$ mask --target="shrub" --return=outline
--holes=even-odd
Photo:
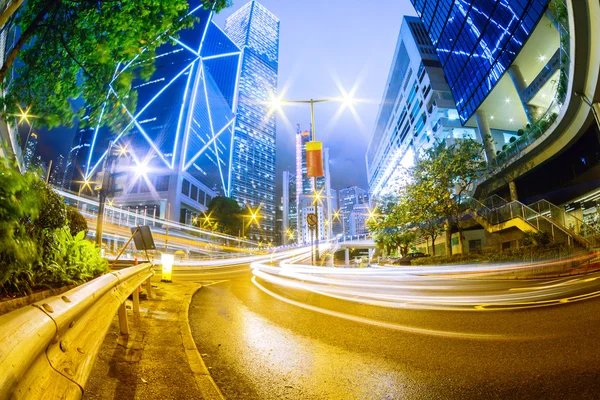
[[[573,252],[573,248],[550,243],[546,245],[540,246],[532,245],[503,251],[487,250],[475,253],[457,254],[450,256],[445,256],[427,257],[416,259],[411,261],[412,265],[430,265],[453,264],[465,264],[492,262],[523,261],[546,260],[570,256]]]
[[[516,137],[514,136],[512,136],[509,140],[510,143],[512,143],[516,141]]]
[[[67,207],[67,217],[69,229],[72,236],[76,236],[80,232],[84,231],[84,238],[87,234],[88,230],[88,225],[86,220],[83,216],[78,210],[73,207]]]
[[[70,283],[79,282],[106,271],[106,263],[101,259],[99,250],[92,243],[85,240],[87,225],[83,225],[81,216],[75,210],[69,211],[61,197],[39,178],[31,173],[21,174],[16,168],[0,158],[0,294],[25,294],[37,288],[59,286]],[[76,235],[71,234],[70,229],[82,231]]]
[[[519,136],[522,136],[525,132],[523,129],[519,129],[517,132],[518,137]]]

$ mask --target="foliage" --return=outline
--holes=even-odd
[[[96,124],[110,86],[120,100],[110,102],[112,108],[107,108],[105,121],[112,126],[117,126],[123,122],[125,114],[121,101],[127,105],[131,112],[135,110],[137,95],[131,88],[134,78],[148,80],[154,71],[154,61],[157,47],[176,36],[176,31],[193,25],[194,19],[188,12],[188,0],[160,0],[98,1],[28,0],[18,8],[12,18],[3,28],[19,32],[17,39],[7,53],[4,63],[0,68],[0,82],[4,82],[10,68],[14,68],[14,75],[19,77],[3,87],[5,93],[0,103],[7,114],[19,113],[19,104],[30,109],[30,113],[38,116],[36,122],[52,127],[60,125],[71,125],[75,117],[87,110],[91,116],[87,123]],[[200,0],[205,7],[218,10],[231,4],[230,0]],[[135,64],[131,68],[119,70],[119,79],[113,80],[118,67],[135,58]],[[80,98],[87,105],[78,110],[73,100]]]
[[[407,189],[412,219],[417,223],[424,224],[433,233],[439,230],[444,220],[448,232],[451,228],[450,223],[457,227],[459,232],[459,246],[463,248],[461,219],[462,205],[472,187],[473,183],[485,173],[487,167],[483,155],[483,148],[481,144],[470,138],[466,138],[448,146],[444,140],[426,150],[424,156],[419,159],[411,171],[413,180]],[[448,242],[447,251],[450,247]]]
[[[547,260],[570,256],[573,251],[573,247],[554,245],[546,246],[524,246],[517,249],[512,249],[503,251],[487,250],[481,252],[475,253],[458,254],[447,256],[426,257],[415,259],[411,261],[411,265],[431,265],[454,264],[465,264],[491,262],[520,261],[524,261]]]
[[[217,196],[212,199],[208,206],[207,217],[209,218],[202,218],[197,222],[200,226],[221,232],[226,234],[237,235],[242,231],[242,209],[235,199],[223,196]]]
[[[99,250],[90,242],[85,241],[83,232],[73,238],[66,220],[74,213],[68,211],[63,200],[44,182],[32,173],[20,174],[16,168],[10,165],[4,160],[0,160],[0,295],[13,294],[24,294],[41,287],[60,286],[69,283],[80,282],[106,270],[106,263],[101,259]]]
[[[45,262],[48,267],[43,269],[43,273],[39,273],[38,279],[41,278],[47,284],[55,286],[82,282],[108,271],[108,264],[106,260],[102,258],[99,251],[92,242],[85,240],[85,231],[80,231],[75,237],[71,233],[69,227],[65,226],[54,231],[52,235],[54,245],[51,250],[45,256]]]
[[[387,254],[391,254],[397,249],[402,256],[406,255],[410,246],[416,238],[415,232],[410,230],[409,222],[407,211],[407,204],[398,197],[391,195],[376,200],[378,213],[375,213],[375,217],[368,221],[369,230],[372,232],[374,240],[384,251]]]
[[[88,225],[86,220],[80,212],[76,208],[72,207],[67,207],[67,217],[69,229],[72,236],[76,236],[80,232],[84,232],[84,238],[87,234],[88,230]]]
[[[546,232],[540,231],[535,232],[533,231],[529,231],[524,234],[524,238],[520,241],[522,246],[533,246],[540,247],[547,246],[553,244],[553,240],[550,234]]]

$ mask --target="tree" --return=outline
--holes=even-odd
[[[242,209],[235,199],[223,196],[217,196],[212,199],[208,206],[208,210],[204,220],[209,222],[213,228],[212,229],[226,234],[235,235],[239,235],[242,229]],[[202,224],[202,218],[200,222]]]
[[[379,212],[372,218],[368,222],[370,231],[373,233],[374,241],[384,249],[389,255],[393,250],[397,250],[403,257],[407,254],[410,246],[416,238],[416,234],[411,228],[409,218],[409,214],[407,213],[408,203],[402,198],[396,195],[388,195],[375,201]]]
[[[427,227],[426,221],[432,221],[427,229],[432,231],[445,218],[446,230],[446,244],[447,254],[451,254],[450,236],[453,224],[457,229],[459,234],[459,248],[464,252],[461,217],[463,210],[462,206],[474,184],[486,171],[486,163],[483,157],[483,146],[474,140],[466,138],[447,146],[444,140],[425,151],[424,156],[415,165],[411,172],[413,179],[411,197],[416,205],[415,209],[420,210],[417,219]]]
[[[137,78],[148,80],[154,71],[155,49],[175,36],[179,29],[189,27],[194,23],[194,18],[188,14],[188,0],[29,0],[21,4],[23,0],[15,0],[0,16],[1,27],[20,33],[11,48],[7,50],[5,61],[0,68],[0,80],[5,91],[1,104],[6,114],[15,114],[23,104],[29,112],[39,117],[36,121],[48,126],[71,125],[74,118],[86,111],[91,115],[87,123],[94,124],[100,119],[100,113],[110,88],[118,99],[109,103],[103,120],[110,124],[120,120],[125,112],[121,105],[126,104],[131,112],[135,109],[137,96],[131,89],[132,81]],[[231,4],[230,0],[200,0],[204,6],[218,11]],[[5,79],[12,67],[17,78],[11,80],[9,86]],[[78,110],[72,102],[80,98],[87,106]],[[134,66],[125,70],[121,67],[135,58]],[[118,79],[113,79],[118,69]]]

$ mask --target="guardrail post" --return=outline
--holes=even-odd
[[[140,312],[140,302],[139,293],[141,289],[141,287],[136,287],[134,291],[133,292],[133,312],[137,314],[141,313]]]
[[[119,325],[121,334],[125,335],[129,335],[129,329],[128,324],[126,306],[124,301],[119,307],[118,311]]]
[[[152,299],[152,295],[151,292],[152,288],[151,284],[151,280],[152,279],[148,278],[145,283],[146,283],[146,287],[147,295],[148,299]]]

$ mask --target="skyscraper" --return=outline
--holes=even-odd
[[[29,170],[35,167],[37,164],[35,155],[38,142],[38,136],[36,133],[32,132],[29,136],[28,140],[26,144],[25,152],[24,157],[24,165],[26,170]]]
[[[49,183],[55,186],[62,187],[63,185],[63,181],[65,162],[65,157],[61,154],[57,156],[52,165],[52,169],[50,173]]]
[[[250,1],[226,19],[225,32],[242,51],[235,121],[235,136],[233,142],[233,153],[231,175],[231,196],[241,204],[256,208],[260,207],[260,227],[252,226],[248,236],[273,241],[275,237],[275,159],[276,121],[268,102],[275,96],[277,89],[279,43],[279,29],[280,23],[277,17],[256,1]]]
[[[349,234],[350,230],[350,215],[356,205],[362,204],[368,202],[368,192],[356,186],[351,186],[339,190],[339,194],[338,198],[342,221],[344,234]]]
[[[150,208],[153,214],[188,223],[203,212],[212,198],[218,195],[232,196],[233,128],[235,124],[238,93],[238,80],[242,56],[241,50],[212,20],[212,13],[195,0],[190,0],[190,11],[197,19],[197,23],[191,28],[177,32],[179,37],[157,48],[154,73],[147,81],[135,80],[132,86],[137,91],[137,110],[130,109],[128,99],[117,99],[114,91],[109,91],[98,125],[92,126],[93,134],[85,165],[85,176],[92,179],[102,168],[110,140],[121,153],[118,158],[116,183],[111,196],[116,204],[126,207],[139,207]],[[101,123],[109,117],[116,103],[116,109],[125,115],[125,122],[111,129]],[[135,67],[135,57],[129,63],[120,67],[114,81],[128,78],[122,72]],[[82,133],[81,146],[85,147],[87,131]]]
[[[412,166],[415,159],[426,149],[434,144],[443,140],[449,143],[467,137],[475,139],[477,135],[473,128],[464,128],[460,124],[450,89],[444,77],[444,72],[423,24],[418,18],[405,16],[402,22],[393,59],[373,133],[366,155],[366,159],[369,182],[369,192],[376,197],[395,191],[404,184],[406,169]],[[504,137],[500,135],[501,146],[505,143]]]
[[[293,238],[297,238],[298,223],[296,187],[296,176],[288,171],[283,171],[282,200],[282,233],[283,245],[293,241]]]
[[[95,129],[86,125],[89,115],[85,115],[83,118],[82,128],[77,129],[66,162],[64,169],[64,174],[62,179],[64,188],[74,192],[78,192],[81,184],[85,179],[85,172],[87,168],[87,163],[89,159],[90,149],[94,134]]]

